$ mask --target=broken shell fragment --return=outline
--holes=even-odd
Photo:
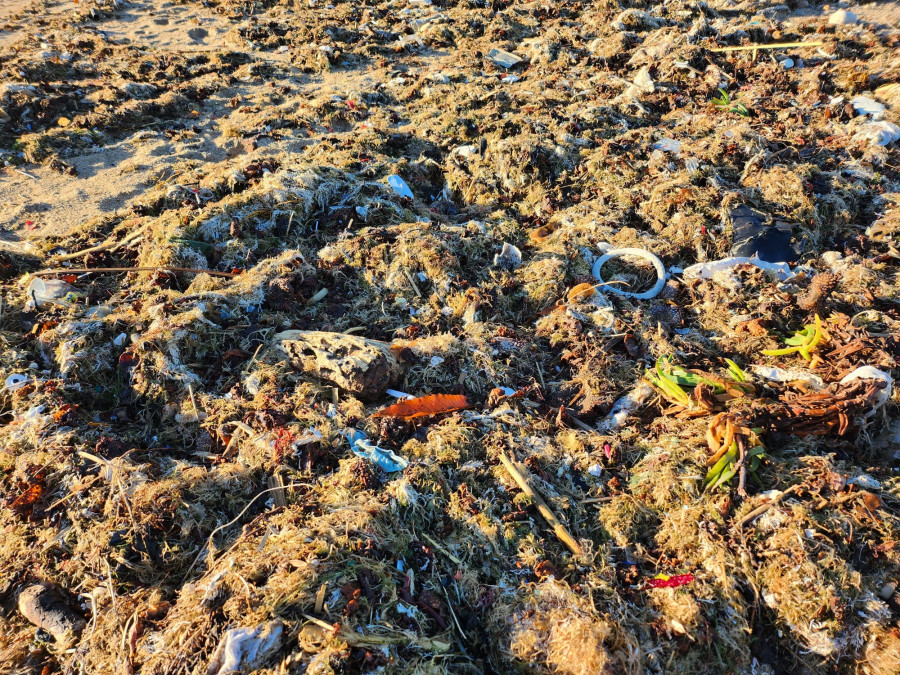
[[[336,385],[340,388],[363,399],[371,400],[382,395],[387,388],[395,384],[402,375],[402,368],[386,343],[346,334],[316,331],[288,330],[274,336],[275,346],[289,357],[292,366]]]
[[[662,262],[658,257],[647,251],[635,248],[623,248],[609,250],[594,263],[592,271],[595,278],[602,283],[606,283],[599,272],[605,263],[614,258],[625,256],[634,256],[649,261],[653,266],[657,274],[657,281],[651,289],[641,292],[634,292],[622,290],[614,285],[605,286],[606,290],[616,294],[637,299],[651,299],[657,296],[662,290],[666,281],[666,273]]]
[[[86,626],[86,621],[71,606],[62,593],[49,583],[43,582],[26,587],[18,596],[18,607],[20,612],[28,621],[51,634],[59,645],[65,649],[72,645]]]

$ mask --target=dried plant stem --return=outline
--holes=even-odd
[[[758,507],[747,514],[736,523],[736,527],[740,529],[747,523],[755,519],[767,511],[772,507],[776,505],[786,497],[797,492],[801,487],[800,483],[790,487],[768,502]]]
[[[816,47],[825,45],[825,41],[811,41],[809,42],[790,42],[763,44],[756,44],[715,48],[708,48],[708,51],[717,53],[721,52],[746,51],[776,49],[807,47]]]
[[[528,479],[529,474],[527,468],[510,460],[505,454],[501,453],[500,459],[504,466],[525,494],[532,499],[543,517],[551,526],[557,536],[575,555],[580,556],[584,554],[582,547],[566,529],[562,523],[555,515],[543,499],[531,486]]]
[[[124,272],[149,271],[163,271],[193,273],[203,273],[218,277],[232,278],[239,275],[233,273],[229,273],[206,269],[174,267],[170,266],[141,266],[139,267],[119,267],[97,268],[69,268],[42,270],[31,274],[32,277],[50,276],[64,274],[78,274]]]
[[[108,240],[95,246],[76,252],[54,256],[54,260],[58,262],[69,260],[93,253],[105,251],[114,251],[137,240],[149,226],[149,224],[131,233],[119,241]]]

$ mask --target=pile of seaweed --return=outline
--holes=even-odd
[[[190,143],[198,125],[216,126],[242,150],[217,163],[186,160],[116,213],[99,216],[63,237],[37,242],[34,257],[0,256],[0,525],[0,656],[12,673],[431,673],[896,672],[900,666],[900,580],[897,394],[900,318],[897,122],[900,112],[897,31],[857,19],[761,2],[567,3],[412,0],[405,2],[212,3],[233,28],[227,52],[155,56],[139,46],[112,43],[101,28],[125,7],[117,2],[82,3],[41,29],[46,59],[30,33],[0,55],[0,137],[9,165],[43,161],[65,172],[68,158],[139,133]]]

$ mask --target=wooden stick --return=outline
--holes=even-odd
[[[158,271],[182,272],[187,273],[203,273],[218,277],[232,278],[239,275],[233,273],[229,273],[206,269],[173,267],[171,266],[145,266],[143,267],[120,267],[98,268],[82,268],[60,269],[43,270],[31,274],[32,277],[50,276],[54,275],[71,274],[107,273],[114,272]]]
[[[824,41],[812,41],[810,42],[790,42],[763,44],[757,44],[716,48],[706,48],[712,52],[721,52],[744,51],[788,48],[803,47],[811,47],[822,46],[826,44]]]
[[[582,547],[571,535],[555,515],[543,499],[531,486],[528,480],[529,474],[527,468],[511,461],[504,453],[500,453],[500,459],[504,466],[525,494],[532,499],[543,517],[553,529],[558,538],[576,555],[580,556],[584,554]]]

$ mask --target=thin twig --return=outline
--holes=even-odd
[[[276,490],[282,490],[288,488],[300,487],[303,484],[293,482],[288,485],[265,489],[260,492],[250,500],[237,516],[228,522],[217,527],[209,535],[206,548],[208,552],[208,566],[210,569],[215,559],[214,544],[214,538],[217,533],[239,521],[254,503],[262,496]],[[185,578],[191,572],[204,553],[202,548],[198,555],[185,575]]]
[[[149,226],[149,224],[129,234],[119,241],[113,241],[109,240],[95,246],[76,252],[59,255],[54,257],[55,261],[60,262],[103,251],[115,251],[139,238]]]
[[[582,547],[566,529],[539,494],[532,488],[528,480],[528,471],[525,467],[511,461],[505,454],[501,452],[500,459],[504,466],[525,494],[532,499],[544,519],[550,524],[558,538],[576,555],[580,556],[584,554]]]
[[[747,514],[736,523],[736,527],[739,529],[744,525],[760,516],[771,508],[776,505],[786,497],[797,492],[802,486],[802,484],[795,484],[782,492],[777,496],[768,502],[758,507]]]
[[[746,497],[747,495],[745,487],[746,477],[747,446],[744,438],[741,434],[736,434],[735,437],[739,452],[739,457],[737,467],[739,473],[738,494],[742,497]]]
[[[810,42],[790,42],[763,44],[756,44],[715,48],[708,48],[708,51],[715,52],[750,51],[757,50],[808,47],[815,47],[827,44],[823,41],[812,41]]]
[[[84,268],[58,269],[42,270],[31,274],[32,277],[48,276],[66,274],[79,274],[144,271],[162,271],[192,273],[201,273],[228,278],[232,278],[239,275],[237,274],[205,269],[176,267],[168,266],[144,266],[140,267],[119,267],[97,268]]]

